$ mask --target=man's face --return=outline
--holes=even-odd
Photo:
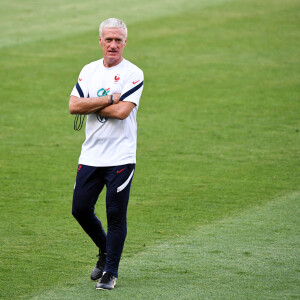
[[[114,66],[118,64],[122,61],[123,57],[122,56],[124,48],[126,44],[125,34],[125,30],[122,28],[103,28],[102,33],[102,39],[100,36],[99,41],[103,51],[104,63],[105,67],[110,67]]]

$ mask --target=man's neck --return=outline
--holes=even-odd
[[[105,59],[104,57],[103,61],[103,65],[107,68],[110,68],[115,66],[122,62],[123,58],[123,57],[117,61],[110,62],[110,61]]]

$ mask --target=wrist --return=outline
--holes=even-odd
[[[113,105],[114,103],[114,96],[112,95],[110,95],[110,101],[109,105]]]

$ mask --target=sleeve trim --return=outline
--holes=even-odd
[[[81,98],[84,98],[84,95],[82,90],[78,82],[77,81],[76,88]]]
[[[142,81],[141,83],[136,86],[125,93],[120,97],[120,101],[122,101],[129,96],[139,89],[143,86],[143,82],[145,81]]]

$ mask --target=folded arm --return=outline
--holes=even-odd
[[[96,112],[106,107],[110,106],[114,106],[119,103],[120,94],[114,94],[114,100],[113,105],[111,105],[111,96],[107,95],[101,97],[89,98],[83,98],[74,96],[70,96],[69,105],[69,110],[70,114],[88,114]]]
[[[120,101],[119,103],[115,105],[107,106],[99,110],[97,113],[102,116],[105,117],[113,118],[123,120],[127,118],[132,110],[135,106],[136,105],[132,102]]]

